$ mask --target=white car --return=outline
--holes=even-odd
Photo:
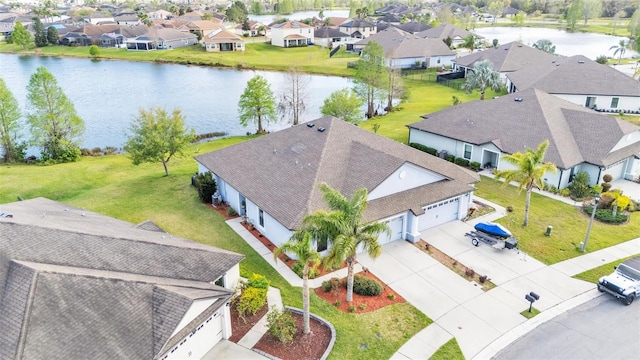
[[[485,15],[484,21],[487,23],[491,23],[495,22],[495,20],[494,16],[490,15],[486,16]]]

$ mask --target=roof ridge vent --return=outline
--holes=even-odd
[[[519,98],[518,97],[514,98],[514,101],[518,102],[522,102],[523,100],[523,98]]]
[[[578,63],[580,64],[584,64],[584,60],[579,60]]]
[[[316,130],[319,132],[324,132],[326,129],[324,127],[320,127]]]
[[[312,123],[307,123],[307,125],[306,126],[310,128],[312,128],[316,125]]]

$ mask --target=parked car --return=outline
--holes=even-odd
[[[600,278],[596,288],[601,292],[605,292],[614,296],[617,298],[622,300],[625,305],[629,305],[634,301],[635,297],[640,296],[640,256],[628,260],[615,267],[612,274]]]
[[[494,16],[490,15],[486,16],[485,15],[484,21],[487,23],[491,23],[495,22],[495,20]]]

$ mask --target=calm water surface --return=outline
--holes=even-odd
[[[286,18],[290,20],[301,20],[314,17],[319,18],[319,11],[303,11],[301,12],[295,12],[290,15],[254,15],[252,14],[248,15],[248,19],[257,21],[267,25],[275,21],[276,18]],[[347,8],[347,10],[324,10],[323,13],[324,18],[331,17],[348,17],[350,12]]]
[[[285,74],[275,72],[227,70],[193,66],[117,61],[94,61],[82,59],[24,56],[0,54],[0,75],[21,105],[21,109],[26,112],[26,89],[30,77],[38,66],[44,66],[54,75],[65,93],[75,105],[77,112],[85,122],[86,129],[81,147],[88,148],[111,146],[120,148],[126,142],[128,128],[140,109],[159,105],[169,110],[179,108],[186,117],[188,126],[193,127],[198,134],[214,132],[225,132],[231,135],[243,135],[248,131],[255,132],[256,127],[249,124],[247,128],[240,126],[237,105],[241,94],[245,89],[247,81],[257,74],[264,76],[269,82],[276,97],[284,86]],[[320,109],[323,102],[333,91],[352,86],[350,79],[330,76],[310,76],[309,93],[304,120],[310,120],[321,116]],[[281,119],[276,123],[265,124],[266,130],[275,131],[290,126],[286,119]]]
[[[576,32],[572,33],[562,30],[541,28],[515,27],[486,27],[473,30],[476,33],[484,37],[490,42],[494,39],[498,39],[500,44],[505,44],[514,41],[520,41],[525,44],[531,46],[540,39],[549,39],[556,47],[556,53],[565,56],[583,55],[593,60],[602,55],[613,57],[614,50],[608,50],[613,46],[617,46],[621,40],[629,40],[628,38],[601,34]],[[627,49],[623,57],[626,58],[631,58],[640,56],[637,52]]]

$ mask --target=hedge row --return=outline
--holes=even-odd
[[[462,158],[456,158],[453,154],[448,154],[445,159],[450,162],[452,162],[460,166],[468,167],[476,171],[481,171],[481,164],[478,162],[470,162],[469,160]],[[437,149],[430,147],[417,143],[409,143],[410,146],[419,150],[435,156],[439,155]]]

